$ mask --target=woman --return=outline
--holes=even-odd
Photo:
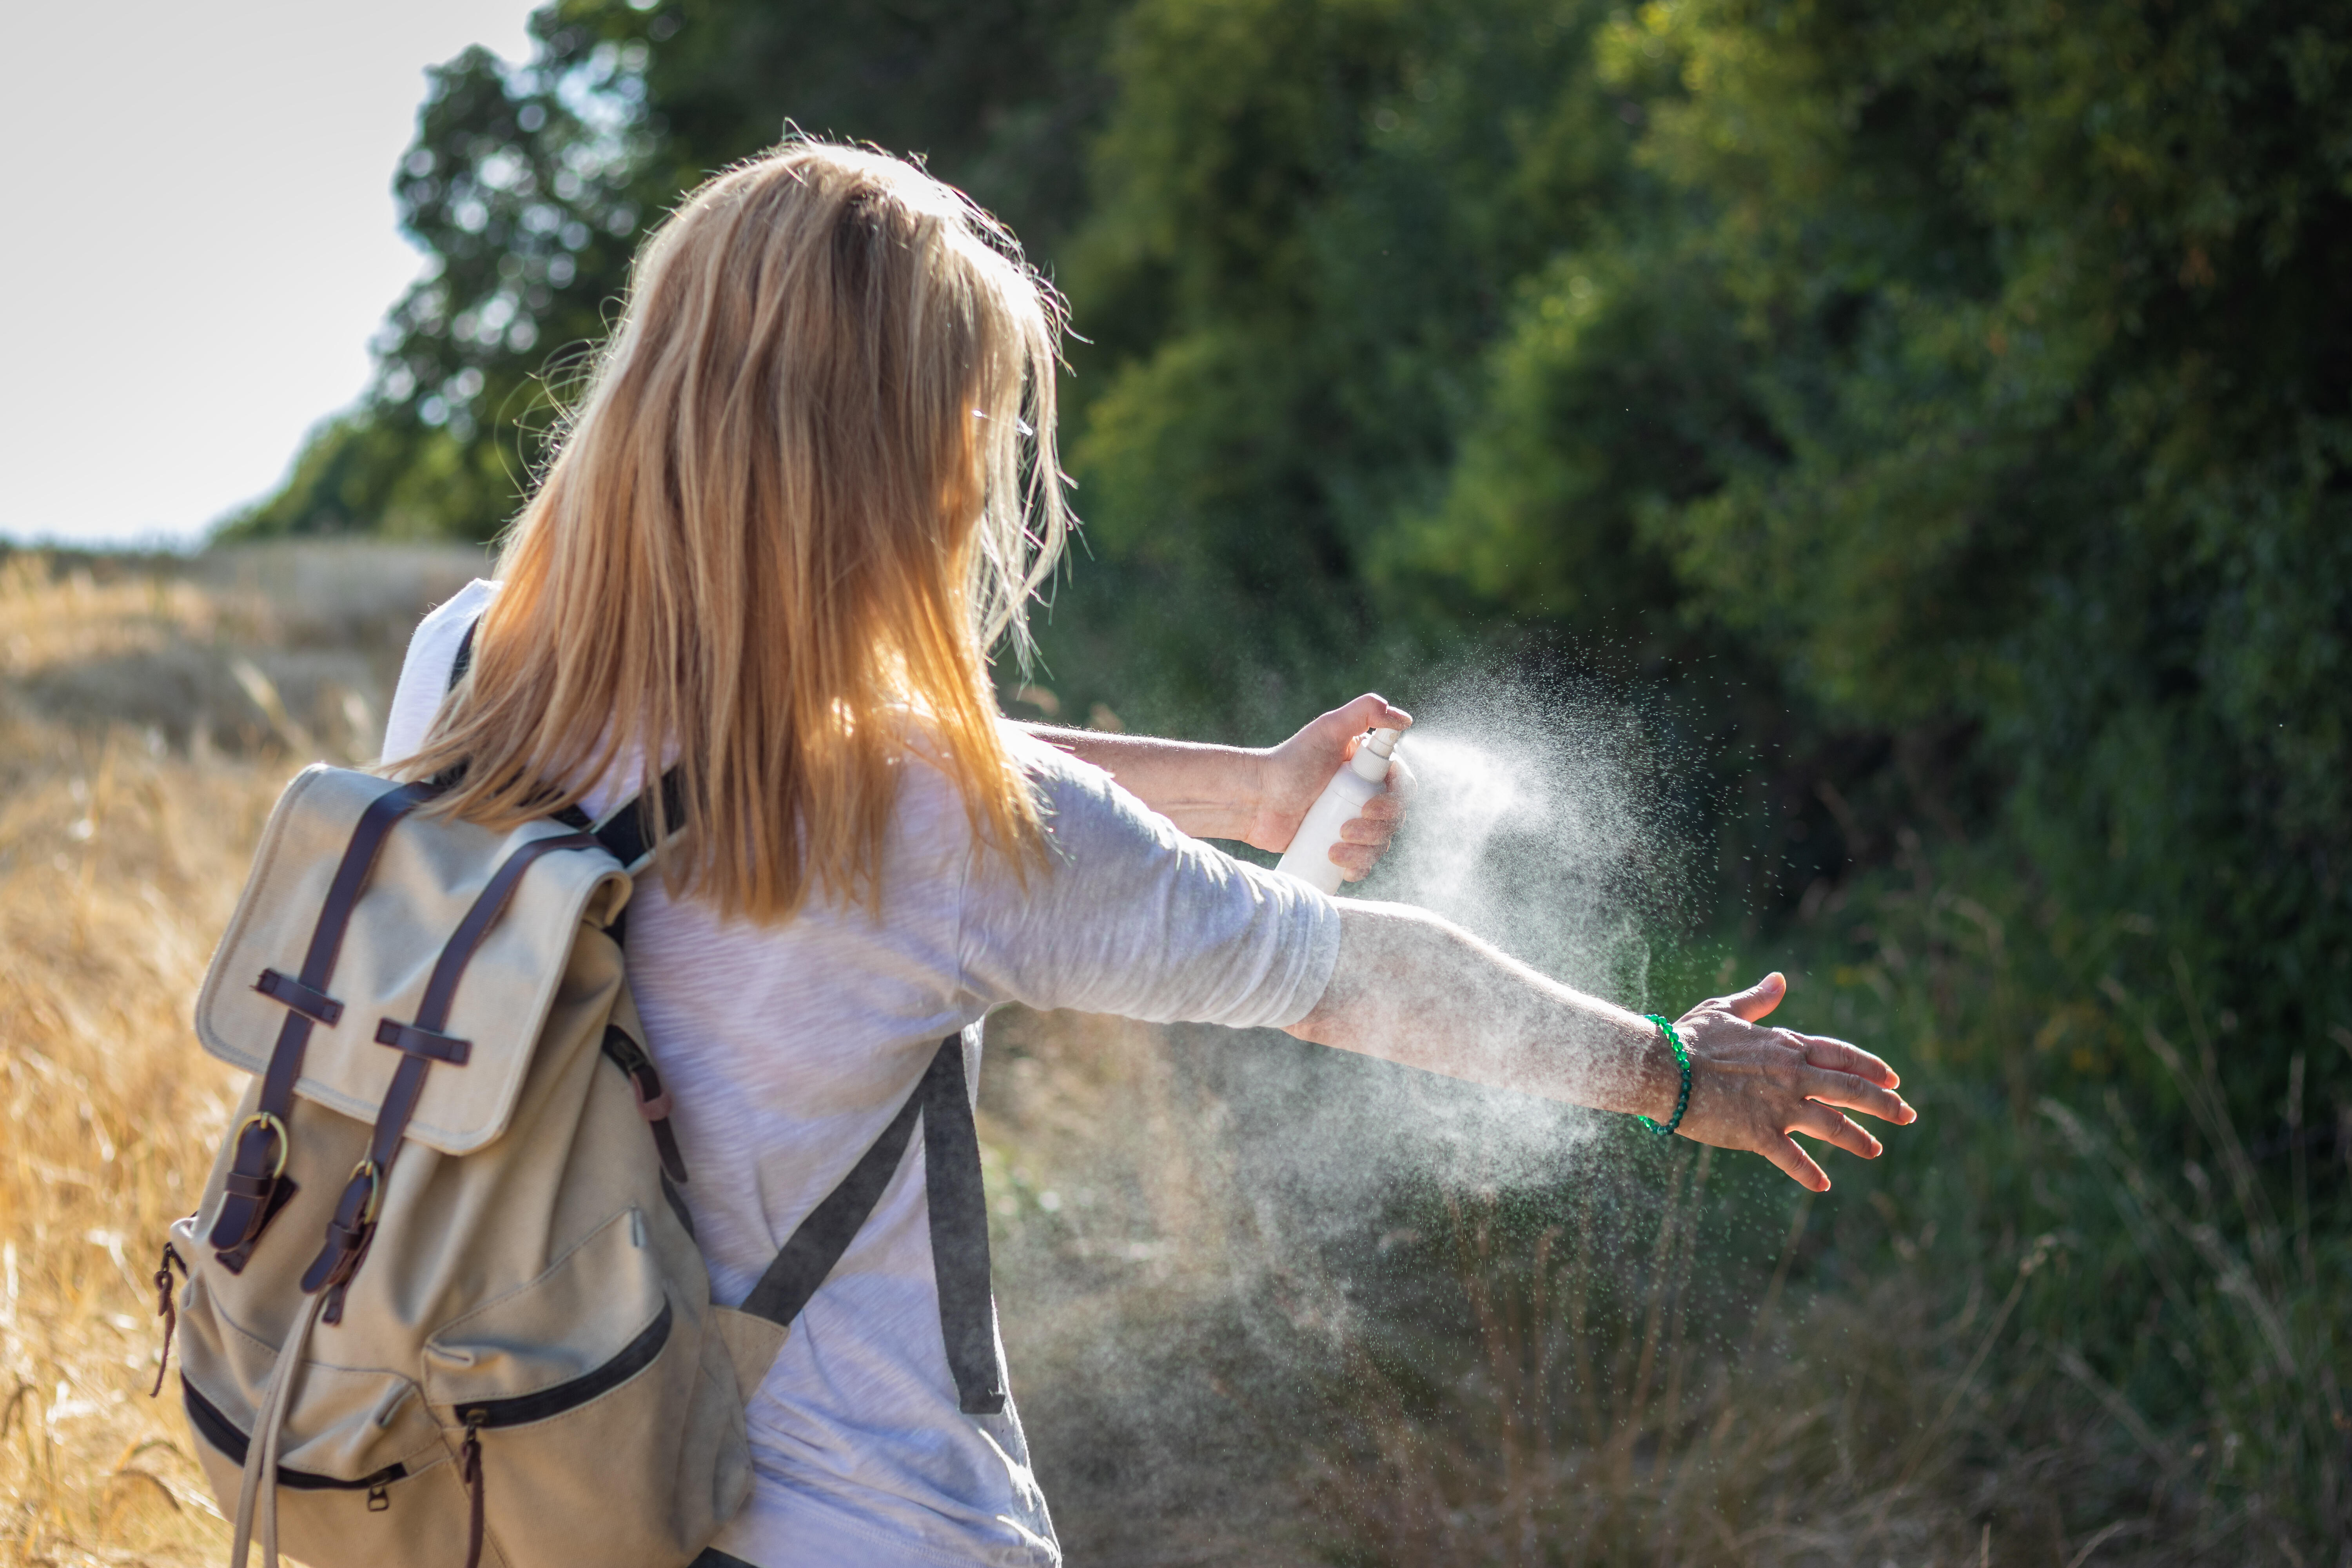
[[[640,256],[625,319],[555,460],[505,546],[499,585],[477,584],[426,620],[411,648],[386,745],[408,777],[467,765],[446,808],[497,825],[578,801],[598,814],[677,769],[682,821],[629,910],[628,972],[696,1177],[688,1199],[719,1300],[736,1300],[907,1100],[943,1037],[961,1030],[969,1083],[987,1009],[1003,1003],[1288,1029],[1300,1037],[1492,1084],[1666,1121],[1686,1091],[1683,1134],[1761,1152],[1812,1187],[1827,1180],[1786,1134],[1798,1129],[1867,1156],[1879,1146],[1833,1106],[1910,1121],[1885,1065],[1847,1045],[1756,1026],[1779,997],[1778,977],[1685,1016],[1686,1076],[1659,1026],[1557,984],[1421,910],[1333,900],[1188,838],[1179,826],[1279,847],[1358,731],[1406,717],[1365,697],[1267,754],[1023,732],[998,715],[985,658],[1053,565],[1066,528],[1054,438],[1058,302],[993,221],[920,170],[875,153],[802,141],[712,179],[666,221]],[[978,1415],[942,1342],[919,1152],[904,1158],[866,1224],[808,1304],[750,1409],[757,1485],[708,1560],[716,1564],[1053,1564],[1059,1555],[1013,1407]],[[1360,875],[1397,817],[1392,801],[1360,818],[1335,858]],[[467,626],[476,626],[469,674],[441,703]],[[1091,748],[1132,790],[1074,753]]]

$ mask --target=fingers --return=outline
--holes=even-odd
[[[1837,1110],[1809,1100],[1789,1131],[1803,1132],[1864,1159],[1876,1159],[1883,1152],[1883,1146],[1876,1139]]]
[[[1813,1068],[1804,1070],[1800,1079],[1803,1092],[1811,1100],[1859,1110],[1895,1125],[1906,1125],[1916,1120],[1916,1111],[1893,1091],[1852,1075]]]
[[[1359,826],[1352,823],[1342,826],[1342,838],[1328,849],[1328,858],[1341,868],[1344,879],[1351,882],[1362,879],[1386,854],[1390,837],[1384,832],[1376,837],[1358,838],[1350,832]]]
[[[1375,797],[1360,816],[1341,824],[1339,840],[1328,849],[1328,858],[1341,868],[1345,881],[1358,881],[1368,874],[1384,855],[1403,816],[1402,806]],[[1386,806],[1383,811],[1374,812],[1372,806]]]
[[[1831,1184],[1825,1173],[1803,1150],[1784,1135],[1769,1137],[1756,1150],[1801,1185],[1817,1193],[1829,1191]]]
[[[1376,795],[1364,803],[1358,815],[1341,825],[1339,838],[1328,853],[1330,859],[1340,867],[1344,881],[1354,882],[1363,879],[1385,855],[1388,847],[1407,814],[1406,795],[1410,787],[1410,774],[1406,776],[1407,792]],[[1394,792],[1398,774],[1406,772],[1401,759],[1391,763],[1390,789]]]
[[[1745,990],[1722,999],[1721,1005],[1739,1017],[1749,1022],[1759,1020],[1774,1010],[1785,995],[1787,987],[1785,979],[1778,971],[1767,975]]]
[[[1789,1037],[1813,1066],[1853,1075],[1888,1089],[1899,1088],[1900,1078],[1885,1061],[1844,1041],[1788,1031]]]
[[[1318,727],[1336,731],[1353,738],[1372,728],[1405,729],[1412,725],[1412,716],[1376,694],[1367,693],[1322,716],[1316,722]]]

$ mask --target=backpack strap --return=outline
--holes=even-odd
[[[293,1195],[297,1185],[284,1174],[290,1152],[289,1120],[313,1022],[336,1026],[342,1007],[327,991],[353,909],[394,824],[438,792],[430,784],[415,783],[388,790],[364,808],[331,882],[298,978],[266,969],[253,988],[289,1008],[262,1079],[256,1110],[238,1129],[231,1168],[225,1175],[222,1206],[209,1239],[222,1266],[233,1274],[243,1271],[265,1227]]]
[[[968,1415],[1001,1415],[1006,1403],[1003,1372],[998,1357],[984,1185],[961,1037],[949,1036],[928,1073],[923,1085],[928,1215],[942,1328],[949,1362],[958,1388],[960,1410]]]
[[[578,831],[591,832],[632,876],[641,869],[655,847],[640,795],[632,797],[600,822],[593,821],[575,804],[549,814],[552,818]],[[680,768],[673,766],[660,777],[664,820],[674,837],[686,816],[686,801]],[[467,624],[449,670],[446,690],[453,692],[470,668],[481,618],[479,615]],[[622,940],[626,909],[609,931],[617,942]]]
[[[655,849],[642,796],[634,796],[593,827],[593,836],[632,876],[642,869]],[[687,812],[681,767],[673,766],[664,773],[659,782],[664,818],[672,837],[679,832]]]
[[[804,1217],[739,1310],[784,1327],[795,1321],[871,1214],[904,1157],[919,1117],[924,1128],[927,1202],[943,1339],[961,1411],[969,1415],[1001,1415],[1007,1398],[997,1351],[983,1185],[960,1034],[944,1038],[919,1083],[893,1120],[837,1186]]]
[[[470,668],[477,633],[482,617],[478,615],[468,622],[452,662],[444,692],[453,691]]]

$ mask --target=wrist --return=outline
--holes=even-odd
[[[1636,1016],[1630,1026],[1639,1031],[1640,1041],[1635,1060],[1634,1104],[1626,1108],[1628,1112],[1663,1125],[1673,1117],[1683,1078],[1679,1061],[1664,1030],[1649,1016]]]
[[[1674,1097],[1671,1108],[1664,1117],[1645,1112],[1639,1119],[1649,1131],[1661,1136],[1671,1136],[1680,1129],[1686,1112],[1693,1082],[1692,1063],[1685,1042],[1674,1023],[1662,1016],[1651,1015],[1645,1020],[1655,1027],[1660,1041],[1672,1059],[1674,1069]]]
[[[1257,848],[1278,852],[1288,846],[1283,825],[1274,820],[1269,806],[1269,782],[1274,755],[1271,748],[1236,748],[1232,774],[1234,784],[1232,795],[1238,816],[1245,827],[1241,839]]]

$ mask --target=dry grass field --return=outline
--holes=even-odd
[[[372,747],[402,624],[421,598],[462,584],[475,563],[439,552],[387,552],[359,572],[286,553],[187,567],[19,554],[0,561],[0,1054],[8,1118],[0,1170],[0,1563],[194,1563],[220,1557],[227,1533],[202,1485],[174,1399],[150,1400],[160,1339],[152,1273],[163,1227],[190,1206],[236,1089],[194,1046],[185,1016],[214,940],[237,894],[248,849],[295,755],[356,756]]]
[[[2077,1223],[1983,1218],[1976,1240],[1866,1184],[1817,1207],[1774,1187],[1769,1212],[1743,1212],[1744,1266],[1726,1259],[1740,1173],[1685,1145],[1620,1154],[1562,1207],[1533,1214],[1475,1180],[1425,1190],[1402,1209],[1318,1230],[1297,1135],[1263,1106],[1274,1068],[1292,1108],[1367,1090],[1283,1039],[1013,1014],[993,1020],[982,1121],[1013,1377],[1073,1564],[1903,1563],[1906,1568],[2322,1561],[2285,1521],[2345,1420],[2328,1362],[2333,1322],[2305,1236],[2297,1269],[2279,1230],[2241,1261],[2217,1208],[2179,1208],[2090,1121],[2052,1112],[2036,1200],[2100,1204],[2126,1187],[2150,1217],[2134,1241],[2201,1336],[2181,1344],[2212,1383],[2208,1442],[2151,1426],[2033,1297],[2086,1247]],[[0,1147],[0,1566],[218,1562],[227,1531],[199,1479],[175,1399],[156,1400],[156,1244],[197,1188],[237,1086],[193,1044],[185,1014],[276,790],[307,759],[366,759],[409,626],[481,566],[469,552],[356,546],[290,548],[180,560],[0,555],[0,1053],[8,1121]],[[1847,1258],[1838,1289],[1801,1289],[1803,1268],[1832,1252]],[[1918,921],[1952,920],[1947,899],[1921,901]],[[2273,1364],[2323,1374],[2266,1386]]]

